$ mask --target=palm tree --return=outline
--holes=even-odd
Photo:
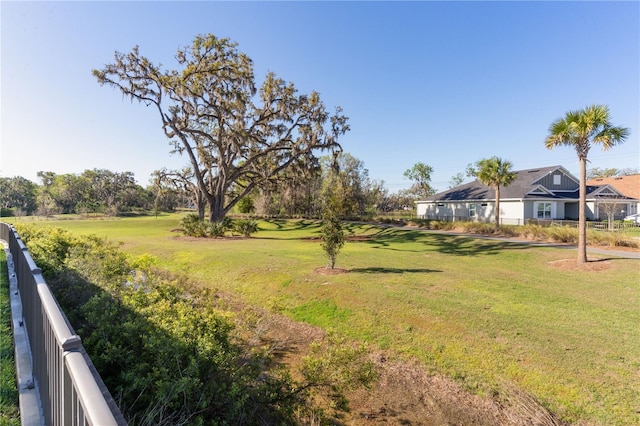
[[[469,174],[476,176],[478,180],[494,189],[496,198],[495,205],[495,230],[497,231],[499,227],[500,203],[500,187],[503,186],[505,187],[512,183],[516,177],[516,173],[511,170],[512,166],[511,162],[494,156],[490,158],[480,160],[476,162],[475,168],[469,167]]]
[[[578,263],[583,263],[587,262],[586,249],[586,167],[588,153],[592,144],[600,144],[605,151],[625,141],[630,132],[628,128],[613,126],[610,121],[609,108],[603,105],[592,105],[580,110],[567,112],[565,116],[557,119],[550,125],[549,134],[545,141],[545,146],[549,149],[562,145],[573,146],[578,154],[580,173],[579,202]]]

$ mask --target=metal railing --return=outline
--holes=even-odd
[[[630,229],[638,228],[638,225],[632,222],[626,221],[616,221],[609,223],[606,221],[595,221],[587,220],[586,225],[587,229],[597,230],[601,231],[620,232]],[[532,219],[526,219],[526,224],[534,224],[542,226],[563,226],[577,228],[579,223],[577,220],[542,219]]]
[[[439,221],[448,222],[467,222],[490,223],[494,222],[494,216],[478,217],[461,216],[443,215],[418,215],[417,218],[419,219]],[[523,225],[525,220],[518,218],[510,218],[500,217],[500,225]]]
[[[42,410],[41,417],[45,425],[55,426],[60,425],[126,425],[124,418],[86,353],[79,337],[74,331],[55,299],[40,270],[33,260],[26,247],[15,230],[5,223],[0,223],[0,238],[8,243],[10,253],[17,281],[17,291],[10,296],[21,299],[22,317],[19,321],[19,326],[25,328],[30,347],[32,379],[28,386],[37,388],[40,401],[39,407],[30,407],[31,410]],[[22,406],[23,402],[21,397],[21,413],[29,410]]]

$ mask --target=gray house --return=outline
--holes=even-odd
[[[578,220],[579,180],[561,166],[548,167],[516,171],[517,177],[509,186],[500,188],[500,220],[502,224],[524,224],[527,219],[565,219]],[[495,190],[477,180],[436,194],[424,200],[415,201],[418,218],[455,221],[471,221],[490,222],[495,218]],[[620,211],[627,210],[624,206],[633,204],[637,201],[623,195],[610,185],[587,185],[587,220],[607,218],[602,212],[606,210],[598,207],[614,202],[623,206]]]

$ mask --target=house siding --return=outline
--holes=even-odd
[[[522,205],[520,200],[514,201],[510,201],[500,200],[500,218],[502,224],[512,224],[516,225],[523,224],[524,217]]]
[[[574,191],[579,188],[579,183],[574,180],[570,177],[560,171],[556,171],[539,179],[534,183],[539,184],[552,191]],[[561,181],[559,185],[554,184],[554,175],[561,175]]]
[[[525,220],[529,218],[533,218],[533,211],[534,213],[533,206],[533,201],[524,201],[522,206],[523,212],[523,217]]]

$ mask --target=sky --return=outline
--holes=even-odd
[[[595,145],[589,153],[589,168],[640,168],[640,2],[523,2],[519,1],[383,2],[214,2],[124,1],[30,2],[1,0],[0,5],[0,177],[21,176],[38,183],[38,171],[79,174],[93,168],[133,172],[139,184],[146,186],[154,169],[183,167],[188,159],[170,153],[170,146],[162,131],[157,111],[126,99],[112,87],[100,86],[91,71],[112,62],[115,51],[126,53],[138,45],[141,54],[166,69],[177,69],[176,50],[191,44],[196,34],[211,34],[232,39],[253,61],[258,86],[268,71],[294,83],[300,94],[317,91],[330,112],[341,105],[352,129],[340,139],[343,150],[362,161],[371,179],[382,180],[391,193],[412,185],[402,174],[419,161],[433,167],[432,186],[441,191],[449,188],[452,177],[480,159],[496,156],[512,162],[514,170],[561,165],[578,176],[576,151],[570,147],[544,148],[549,125],[567,112],[598,103],[609,106],[613,125],[628,127],[631,133],[625,143],[605,152]]]

